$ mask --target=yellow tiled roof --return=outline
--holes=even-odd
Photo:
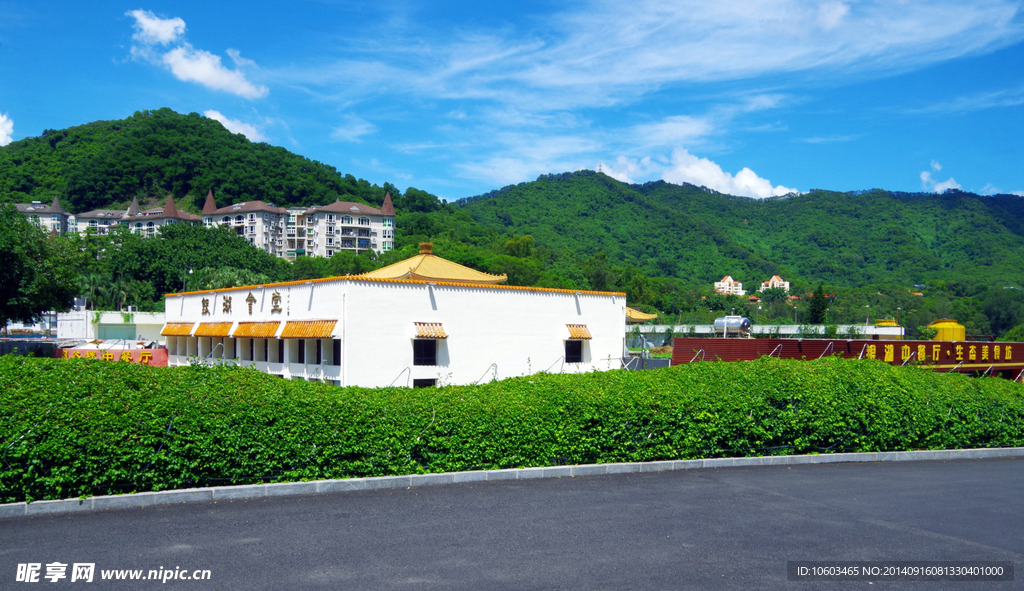
[[[448,335],[444,331],[442,323],[413,322],[416,330],[416,338],[431,339],[442,339],[447,338]]]
[[[583,324],[566,324],[570,335],[570,339],[575,339],[588,340],[593,338],[587,326]]]
[[[630,323],[640,323],[648,321],[657,317],[657,314],[647,314],[633,308],[627,307],[626,310],[626,320]]]
[[[240,322],[232,335],[235,338],[273,338],[275,335],[280,325],[280,321],[274,321],[270,322]]]
[[[190,322],[188,323],[166,323],[160,334],[164,336],[190,336],[193,325],[195,324]]]
[[[457,282],[491,284],[501,283],[507,280],[507,275],[493,275],[475,270],[432,254],[432,244],[423,242],[420,246],[420,254],[405,260],[379,269],[355,276],[356,279],[417,279],[429,281],[453,281]]]
[[[216,323],[200,323],[193,336],[202,337],[228,337],[232,323],[232,322],[220,322]]]
[[[331,338],[332,334],[338,320],[317,320],[315,321],[287,321],[281,335],[281,338],[317,338],[322,339]]]

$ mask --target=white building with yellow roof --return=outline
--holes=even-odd
[[[210,363],[234,362],[285,378],[322,381],[343,386],[425,386],[475,383],[543,372],[585,372],[620,368],[625,342],[626,297],[623,293],[508,286],[503,275],[486,274],[433,255],[430,244],[422,244],[419,256],[361,275],[165,295],[166,324],[161,332],[167,340],[170,365],[186,365],[198,358]]]

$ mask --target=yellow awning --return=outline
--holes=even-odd
[[[570,339],[587,340],[592,339],[591,333],[585,324],[566,324],[570,335]]]
[[[416,330],[416,338],[421,339],[442,339],[447,338],[448,335],[444,331],[442,323],[414,322]]]
[[[336,324],[338,320],[317,320],[315,321],[287,321],[281,335],[281,338],[305,338],[324,339],[331,338]]]
[[[229,336],[230,329],[232,325],[232,322],[220,322],[216,323],[200,323],[195,332],[194,336],[201,337],[225,337]]]
[[[232,335],[235,338],[273,338],[281,324],[278,320],[273,322],[240,322]]]
[[[194,323],[166,323],[160,334],[164,336],[189,336],[194,325]]]

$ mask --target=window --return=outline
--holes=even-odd
[[[383,218],[382,225],[385,227],[393,227],[394,225],[394,218],[386,217],[387,218]]]
[[[583,340],[567,340],[565,343],[565,363],[581,363],[583,360]]]
[[[413,342],[413,365],[437,365],[437,341],[434,339],[415,339]]]
[[[335,221],[335,214],[327,214],[326,217],[326,221],[329,223],[334,223]]]
[[[437,379],[430,378],[428,379],[413,379],[413,388],[420,388],[435,387]]]
[[[248,220],[251,222],[255,222],[256,220],[256,214],[254,213],[250,213],[248,216]]]
[[[345,224],[352,224],[353,220],[351,217],[346,215],[341,218],[340,223]]]
[[[359,225],[368,226],[369,226],[371,222],[369,217],[360,217],[358,221]]]
[[[297,349],[297,363],[304,364],[305,362],[305,339],[299,339],[296,341]]]
[[[341,339],[334,339],[332,343],[332,357],[333,365],[340,366],[341,356]]]

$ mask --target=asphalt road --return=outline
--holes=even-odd
[[[917,589],[1024,589],[1024,458],[974,460],[747,467],[540,480],[506,480],[418,488],[197,503],[56,515],[0,519],[0,589],[334,589],[338,590],[409,589],[632,589]],[[1016,569],[1014,581],[980,582],[863,581],[821,582],[787,580],[787,561],[1012,561]],[[209,580],[127,581],[101,580],[100,570],[157,569],[176,573],[209,570]],[[94,582],[70,581],[73,563],[95,563]],[[18,567],[40,562],[39,583],[18,582]],[[45,579],[46,563],[68,563],[67,577],[55,583]]]

